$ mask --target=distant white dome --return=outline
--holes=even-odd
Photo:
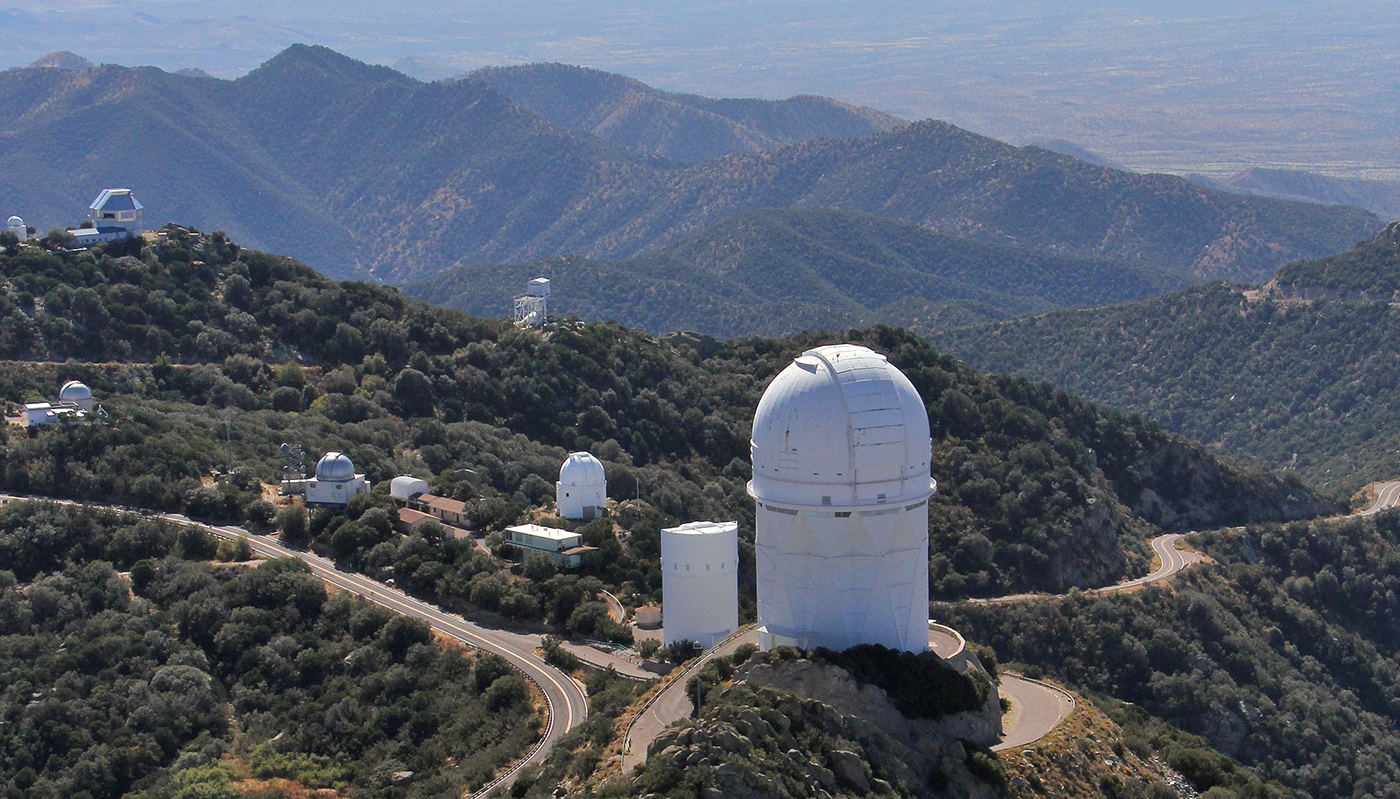
[[[316,480],[327,482],[340,482],[354,479],[355,475],[354,466],[351,460],[341,452],[327,452],[317,464],[316,471]]]
[[[859,345],[828,345],[805,352],[774,379],[761,398],[753,421],[751,446],[753,469],[751,492],[758,500],[812,506],[852,506],[924,499],[932,494],[930,474],[931,442],[926,407],[910,381],[882,355]]]
[[[7,221],[7,227],[13,228],[25,226],[22,218],[18,216],[10,216]]]
[[[571,454],[561,467],[558,481],[560,485],[574,487],[588,487],[605,485],[606,479],[604,466],[595,456],[586,452],[576,452]]]
[[[76,380],[70,380],[61,387],[59,398],[60,402],[73,403],[78,403],[92,399],[92,393],[88,386]]]

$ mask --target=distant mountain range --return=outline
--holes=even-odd
[[[1269,468],[1294,468],[1315,484],[1353,492],[1369,481],[1400,474],[1400,396],[1399,309],[1391,304],[1400,285],[1400,226],[1399,222],[1348,253],[1288,265],[1262,291],[1218,282],[1137,303],[1041,315],[933,334],[933,344],[980,369],[1026,376],[1129,412],[1136,412],[1230,454]]]
[[[1400,220],[1400,181],[1388,181],[1352,178],[1341,178],[1295,170],[1251,168],[1226,179],[1219,180],[1197,175],[1190,178],[1198,184],[1236,193],[1251,194],[1332,205],[1346,205],[1358,207],[1375,213],[1384,221]]]
[[[1265,279],[1287,260],[1337,252],[1379,230],[1379,220],[1364,211],[1226,194],[1171,177],[1117,172],[1037,148],[1018,148],[930,120],[859,138],[816,140],[689,165],[555,125],[477,80],[426,84],[386,68],[369,66],[323,48],[296,45],[236,82],[171,74],[153,68],[21,69],[0,73],[0,193],[22,217],[42,227],[75,223],[97,190],[126,185],[142,198],[153,221],[179,219],[206,229],[221,229],[252,245],[295,254],[329,276],[363,276],[400,284],[458,265],[530,260],[564,254],[616,261],[682,244],[739,212],[763,208],[834,208],[901,220],[947,236],[1186,272],[1197,278]],[[745,129],[779,131],[781,120],[812,106],[814,118],[829,119],[833,105],[796,103],[765,106],[773,113]],[[674,95],[652,102],[658,114],[679,114]]]
[[[685,162],[698,163],[729,154],[758,152],[814,139],[861,137],[905,125],[908,121],[873,109],[853,106],[824,97],[807,95],[776,101],[753,99],[719,99],[657,90],[631,78],[597,70],[558,64],[535,64],[522,66],[485,68],[466,75],[467,79],[481,81],[552,123],[593,135],[613,143],[656,153]]]
[[[911,223],[851,211],[762,209],[737,213],[686,241],[621,261],[560,257],[527,262],[459,267],[404,286],[404,293],[485,317],[502,316],[529,279],[543,275],[554,282],[550,313],[592,320],[611,319],[658,334],[684,329],[724,338],[745,335],[785,335],[804,330],[835,330],[883,323],[925,332],[1033,312],[1141,299],[1181,288],[1192,282],[1187,276],[1148,266],[966,240],[933,233]]]

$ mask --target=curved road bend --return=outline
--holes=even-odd
[[[999,694],[1010,701],[1011,708],[1003,718],[1004,739],[991,748],[996,752],[1028,745],[1041,739],[1061,723],[1075,709],[1075,701],[1068,693],[1022,677],[1017,674],[1002,672],[998,687]]]
[[[1359,516],[1370,516],[1394,507],[1400,500],[1400,480],[1374,484],[1378,496],[1371,506],[1353,515]]]
[[[527,757],[512,764],[505,773],[472,795],[483,796],[495,788],[510,785],[521,768],[542,761],[559,738],[586,719],[588,709],[586,693],[579,684],[535,655],[533,651],[539,644],[539,636],[481,627],[360,575],[341,571],[330,561],[312,553],[289,549],[270,537],[250,533],[239,527],[205,525],[180,514],[157,513],[152,515],[179,524],[201,527],[223,538],[246,537],[253,551],[269,558],[292,557],[304,561],[318,578],[338,588],[365,598],[399,614],[426,621],[432,628],[470,647],[499,655],[519,669],[539,687],[549,707],[545,733]],[[66,504],[91,504],[69,500],[3,495],[9,499],[41,499]]]
[[[165,518],[180,523],[202,526],[225,538],[247,537],[254,552],[269,557],[294,557],[306,562],[317,577],[338,588],[358,595],[399,614],[426,621],[432,628],[471,647],[500,655],[534,681],[543,693],[550,710],[544,737],[527,757],[513,764],[505,774],[473,795],[483,795],[493,788],[511,784],[518,771],[527,765],[542,761],[561,736],[586,718],[588,708],[586,693],[572,678],[544,662],[532,652],[539,644],[539,636],[481,627],[363,576],[341,571],[330,561],[312,553],[289,549],[270,537],[252,534],[238,527],[201,525],[179,514],[161,514]]]

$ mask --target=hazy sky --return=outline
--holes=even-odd
[[[1064,138],[1136,168],[1224,172],[1248,165],[1304,166],[1342,174],[1400,177],[1400,2],[1295,2],[1000,2],[993,0],[930,2],[676,2],[672,0],[467,2],[444,5],[436,2],[211,2],[207,0],[148,0],[137,5],[96,0],[44,0],[12,5],[0,0],[0,68],[23,65],[53,50],[70,50],[95,62],[201,68],[219,77],[237,78],[293,42],[322,43],[355,58],[395,66],[424,79],[454,76],[480,66],[554,60],[621,72],[662,88],[722,96],[780,97],[816,92],[913,118],[934,117],[1015,142]]]

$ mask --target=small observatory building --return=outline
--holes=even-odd
[[[738,548],[737,521],[720,523],[701,521],[662,530],[660,543],[663,578],[663,642],[668,646],[677,641],[692,640],[708,650],[738,628]]]
[[[585,452],[574,452],[562,465],[556,487],[556,503],[559,515],[565,519],[584,520],[599,518],[606,514],[606,500],[607,496],[606,475],[603,464],[592,454]]]
[[[763,394],[755,413],[751,444],[753,477],[747,489],[756,502],[756,560],[759,646],[766,651],[780,645],[841,650],[860,644],[878,644],[915,653],[928,649],[928,502],[936,487],[930,476],[931,441],[925,404],[907,377],[879,354],[863,346],[827,345],[805,352],[776,377]],[[672,608],[668,599],[665,609],[668,627]]]
[[[84,411],[93,411],[93,397],[90,388],[80,381],[70,380],[61,387],[59,397],[59,404],[70,405]]]
[[[328,452],[317,462],[315,478],[306,481],[306,502],[310,505],[320,505],[345,506],[353,496],[370,493],[370,485],[364,474],[356,474],[354,465],[349,457],[339,452]]]

